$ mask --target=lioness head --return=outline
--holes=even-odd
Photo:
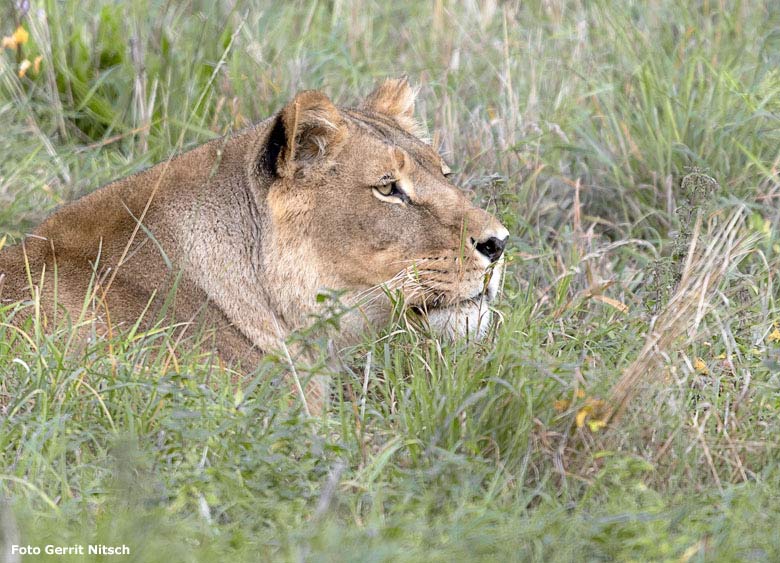
[[[503,270],[503,254],[509,231],[492,215],[474,206],[448,178],[451,170],[432,146],[421,138],[413,116],[415,95],[406,80],[387,80],[354,109],[337,108],[324,94],[314,91],[301,92],[279,113],[267,137],[261,164],[274,179],[268,183],[267,199],[272,243],[266,252],[279,279],[306,287],[315,279],[317,286],[344,289],[363,317],[373,324],[391,311],[392,295],[400,293],[406,306],[426,318],[433,330],[451,336],[483,337],[490,320],[489,304],[497,295]],[[306,248],[305,261],[293,249]]]

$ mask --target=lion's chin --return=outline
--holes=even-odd
[[[491,324],[492,314],[486,299],[475,299],[461,302],[450,306],[432,309],[427,311],[426,317],[431,330],[442,337],[452,340],[463,339],[479,341],[486,335]]]
[[[493,314],[489,304],[495,300],[499,292],[504,272],[504,260],[502,256],[490,273],[486,284],[482,292],[478,295],[451,305],[432,308],[425,311],[425,316],[432,331],[442,337],[452,340],[463,339],[478,341],[484,338],[490,328]]]

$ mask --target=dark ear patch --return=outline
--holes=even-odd
[[[262,170],[273,175],[279,175],[279,171],[277,167],[280,155],[285,146],[286,140],[285,125],[281,116],[277,116],[274,120],[274,122],[265,144],[264,149],[258,163],[258,167]]]
[[[342,146],[341,142],[346,134],[346,127],[339,111],[323,93],[316,91],[305,91],[300,93],[275,116],[273,122],[257,158],[256,164],[257,172],[283,177],[292,177],[299,168],[326,156],[334,156]]]

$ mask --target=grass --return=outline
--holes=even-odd
[[[487,343],[444,345],[401,325],[343,354],[344,367],[334,377],[338,394],[326,416],[309,420],[280,382],[287,360],[271,356],[241,385],[193,342],[175,343],[168,328],[118,335],[75,350],[67,323],[48,334],[33,322],[23,335],[0,324],[0,471],[2,544],[128,544],[134,561],[313,560],[773,561],[779,559],[780,316],[776,283],[780,249],[777,169],[780,156],[779,10],[772,2],[624,2],[330,2],[84,2],[45,2],[26,13],[6,7],[0,15],[0,33],[10,35],[19,23],[31,34],[26,44],[0,53],[0,233],[15,241],[59,204],[191,146],[268,116],[300,88],[321,88],[340,103],[353,103],[382,77],[406,74],[422,86],[417,111],[473,199],[499,215],[512,234],[509,272],[500,311],[504,320]],[[41,55],[41,67],[18,77],[19,63]]]

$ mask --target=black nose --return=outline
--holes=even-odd
[[[501,239],[495,237],[491,237],[483,241],[479,242],[474,245],[476,250],[488,258],[491,263],[497,261],[502,255],[508,241],[508,237]]]

